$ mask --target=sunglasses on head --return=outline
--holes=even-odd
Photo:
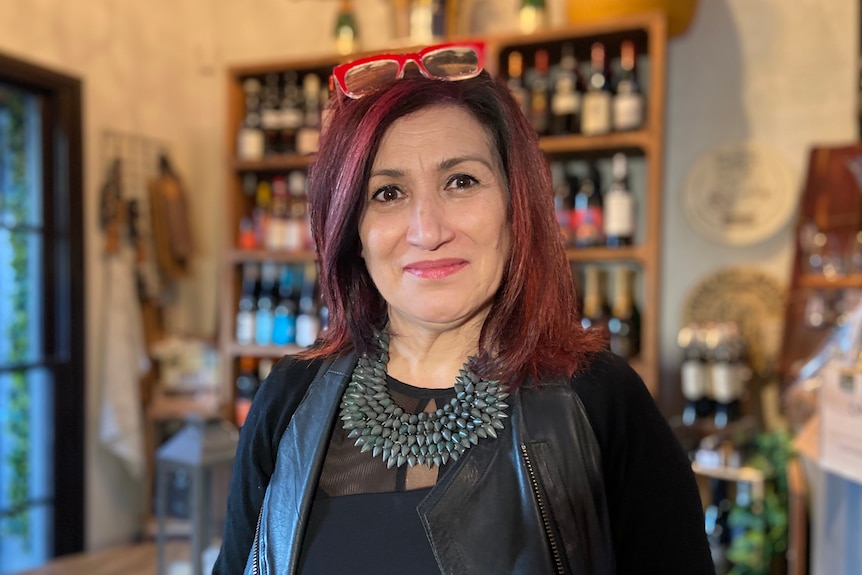
[[[333,77],[336,85],[341,92],[350,98],[358,99],[404,76],[407,63],[413,61],[421,74],[428,78],[442,80],[455,81],[474,78],[483,70],[484,52],[484,45],[480,43],[451,43],[427,47],[419,52],[406,54],[383,54],[371,56],[336,66],[333,70]]]

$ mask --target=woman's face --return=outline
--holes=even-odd
[[[499,160],[482,125],[466,110],[453,106],[438,106],[424,109],[395,121],[385,134],[373,164],[367,188],[367,201],[359,229],[363,257],[372,279],[388,305],[390,321],[397,332],[403,332],[413,326],[435,331],[454,329],[472,320],[483,321],[501,281],[511,242],[507,213],[507,191]]]

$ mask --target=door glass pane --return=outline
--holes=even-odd
[[[20,226],[41,227],[43,210],[42,175],[41,98],[37,95],[0,82],[0,227],[11,227]]]
[[[53,422],[54,383],[52,373],[45,365],[43,324],[45,302],[43,251],[46,236],[43,224],[42,140],[41,135],[42,115],[40,97],[0,82],[0,574],[11,573],[45,563],[52,555],[54,526],[53,457],[55,440]]]
[[[11,573],[41,565],[51,557],[53,524],[53,472],[50,446],[54,443],[52,392],[53,384],[51,373],[44,369],[39,368],[0,373],[0,478],[0,573]]]

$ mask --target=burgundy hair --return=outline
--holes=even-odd
[[[367,182],[381,139],[394,120],[430,106],[457,105],[471,113],[487,131],[499,157],[507,180],[512,245],[502,281],[481,331],[478,357],[472,366],[480,375],[519,382],[530,379],[568,377],[583,364],[588,355],[601,349],[604,342],[581,328],[572,276],[554,213],[552,184],[545,157],[539,148],[537,136],[506,87],[484,72],[474,79],[450,82],[416,77],[405,78],[355,101],[336,94],[330,103],[331,113],[326,131],[322,134],[317,158],[310,170],[307,187],[312,230],[319,254],[321,296],[329,308],[329,326],[318,345],[304,353],[304,357],[328,357],[354,348],[359,354],[369,351],[372,329],[382,327],[386,320],[386,304],[373,283],[360,256],[359,222],[365,206]]]

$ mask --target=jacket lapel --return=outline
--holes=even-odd
[[[324,458],[329,437],[340,401],[356,361],[356,355],[352,353],[323,366],[309,386],[305,396],[297,408],[279,444],[276,467],[269,486],[277,485],[277,489],[267,489],[261,518],[260,553],[262,572],[274,575],[291,574],[295,573],[303,536]]]

